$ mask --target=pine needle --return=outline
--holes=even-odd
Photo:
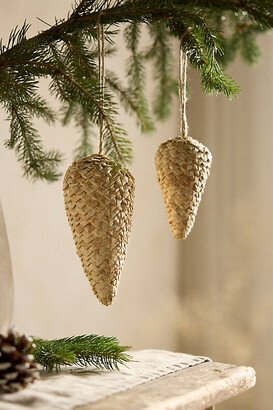
[[[131,356],[126,353],[131,348],[128,346],[121,346],[115,337],[109,337],[94,335],[82,335],[80,336],[74,336],[60,339],[48,340],[34,338],[34,342],[36,347],[33,353],[35,361],[44,367],[45,370],[52,371],[59,371],[64,366],[75,366],[80,367],[93,366],[99,369],[114,370],[119,370],[119,365],[125,365],[132,360]]]

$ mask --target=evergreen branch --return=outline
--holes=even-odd
[[[177,92],[177,81],[173,79],[173,58],[169,36],[169,32],[164,24],[159,22],[149,26],[149,30],[152,41],[152,43],[146,54],[146,58],[152,60],[154,69],[154,79],[156,83],[156,90],[153,105],[153,110],[157,118],[164,120],[170,115],[171,107],[172,95]]]
[[[54,181],[61,175],[57,172],[57,168],[61,160],[60,154],[55,151],[46,152],[43,147],[40,137],[37,131],[33,126],[31,120],[34,116],[42,118],[49,123],[55,121],[55,114],[45,101],[37,93],[37,82],[34,77],[30,74],[23,76],[15,70],[15,72],[8,71],[0,72],[0,101],[7,112],[10,123],[10,136],[5,142],[6,147],[15,150],[18,160],[21,164],[24,171],[24,175],[34,180],[39,179]]]
[[[154,131],[154,126],[152,120],[149,113],[148,104],[144,91],[145,85],[144,57],[142,53],[138,52],[138,49],[141,32],[141,27],[139,23],[134,22],[128,25],[125,30],[124,34],[126,45],[131,54],[127,64],[127,76],[129,83],[129,90],[134,98],[137,109],[138,115],[143,118],[146,126],[145,129],[149,131]]]
[[[113,102],[110,95],[104,91],[104,104],[101,103],[101,91],[97,78],[82,76],[81,73],[73,69],[69,73],[69,60],[62,61],[62,56],[56,47],[52,48],[55,59],[58,64],[58,68],[52,77],[51,90],[63,103],[68,104],[72,103],[77,107],[81,107],[89,116],[93,123],[98,125],[101,117],[103,119],[104,127],[104,137],[109,139],[108,144],[115,150],[115,154],[110,150],[112,156],[119,162],[127,163],[131,157],[131,149],[126,152],[129,142],[122,149],[118,144],[126,140],[118,138],[118,134],[124,133],[114,119],[116,113]]]
[[[67,20],[59,23],[35,36],[20,43],[3,53],[3,59],[9,59],[15,54],[22,54],[22,52],[27,50],[32,51],[49,45],[62,39],[64,35],[95,26],[100,18],[101,24],[115,24],[127,22],[135,22],[154,23],[158,21],[169,21],[176,18],[178,10],[182,14],[182,6],[187,11],[192,10],[193,14],[198,15],[198,10],[219,10],[246,11],[251,18],[261,24],[270,28],[273,26],[272,2],[264,0],[257,2],[246,0],[196,0],[193,5],[191,0],[172,1],[158,0],[155,4],[153,1],[137,0],[124,0],[119,2],[115,2],[113,7],[92,11],[92,8],[86,6],[84,13],[79,13],[75,10]],[[90,1],[86,0],[81,2],[81,7],[90,4]]]
[[[107,69],[106,74],[106,85],[114,92],[115,92],[124,108],[126,112],[132,115],[136,116],[138,126],[140,126],[142,133],[148,133],[154,130],[154,127],[149,116],[147,116],[145,111],[141,107],[141,106],[135,96],[130,89],[124,87],[115,73]]]
[[[10,138],[5,142],[6,148],[14,148],[17,155],[18,160],[22,165],[25,175],[33,180],[40,179],[51,181],[57,180],[60,175],[57,171],[57,168],[61,160],[60,154],[54,151],[45,152],[42,146],[37,130],[32,125],[28,117],[28,113],[22,109],[13,105],[9,108],[11,113],[9,118],[10,122]]]
[[[221,10],[237,12],[242,11],[247,13],[252,20],[258,22],[263,25],[269,28],[273,28],[273,19],[272,0],[258,0],[260,1],[251,0],[198,0],[197,3],[200,7],[204,7],[208,9]],[[183,2],[190,3],[190,0],[183,0]]]
[[[117,110],[112,94],[114,92],[127,111],[136,115],[137,121],[143,131],[151,131],[154,126],[149,113],[147,100],[145,94],[145,64],[148,58],[153,62],[155,80],[158,86],[153,105],[154,112],[158,118],[165,118],[170,112],[171,97],[176,87],[172,77],[171,51],[169,40],[171,35],[183,41],[183,50],[187,53],[190,63],[200,72],[202,87],[207,93],[222,92],[231,97],[239,93],[239,88],[235,81],[224,73],[222,66],[233,60],[238,51],[249,64],[258,60],[259,52],[256,41],[257,35],[273,27],[272,0],[178,0],[83,0],[76,4],[71,15],[66,19],[56,21],[53,26],[31,38],[26,38],[29,25],[25,22],[21,30],[17,27],[12,31],[6,46],[0,41],[0,103],[9,115],[11,134],[6,146],[14,149],[27,175],[34,177],[53,179],[57,177],[56,166],[60,159],[56,152],[45,153],[38,133],[30,121],[33,116],[41,117],[49,122],[55,120],[55,114],[44,100],[38,93],[38,78],[50,76],[52,80],[50,89],[61,103],[64,116],[63,122],[68,123],[71,118],[75,119],[76,127],[81,129],[82,135],[80,145],[81,155],[91,151],[90,131],[102,116],[104,124],[103,133],[105,151],[116,160],[130,162],[132,155],[131,144],[122,128],[116,120]],[[96,25],[98,21],[106,27],[105,35],[109,45],[109,54],[113,51],[114,38],[117,24],[128,23],[125,32],[126,45],[130,53],[127,70],[128,88],[123,87],[117,77],[110,74],[104,94],[104,103],[101,105],[101,91],[98,83],[97,50],[95,46],[97,39]],[[139,50],[141,23],[147,24],[150,32],[151,44],[146,54]],[[41,165],[44,160],[45,168]]]
[[[30,50],[34,47],[35,50],[40,47],[45,47],[55,41],[61,40],[66,35],[95,26],[99,17],[102,24],[115,24],[128,21],[134,24],[138,22],[152,23],[159,21],[167,22],[173,35],[178,27],[177,22],[178,16],[180,21],[180,28],[186,27],[187,20],[194,21],[204,35],[206,41],[202,41],[202,46],[210,46],[210,52],[214,51],[210,42],[213,37],[207,36],[208,32],[204,16],[200,15],[200,9],[203,12],[211,9],[215,10],[219,9],[228,10],[247,10],[250,17],[254,19],[257,14],[262,15],[271,27],[273,23],[272,16],[272,11],[269,6],[269,2],[264,1],[254,5],[252,1],[250,6],[247,2],[221,1],[208,1],[200,0],[195,2],[194,5],[188,0],[167,2],[160,0],[156,3],[157,7],[152,8],[153,2],[149,2],[142,0],[131,1],[127,0],[116,2],[113,7],[106,8],[102,8],[98,11],[90,12],[89,5],[94,2],[87,1],[81,2],[82,6],[85,4],[88,6],[85,13],[81,14],[74,13],[67,21],[60,23],[30,39],[23,42],[24,50]],[[11,53],[17,53],[23,44],[19,44],[4,53],[5,59],[9,59]]]
[[[210,94],[214,93],[223,92],[227,97],[231,98],[235,96],[240,92],[240,88],[238,84],[230,77],[223,72],[216,58],[216,52],[209,53],[203,47],[195,33],[192,32],[187,34],[184,38],[183,43],[183,48],[187,53],[189,60],[193,66],[200,70],[201,74],[201,83],[204,91]]]
[[[117,123],[115,125],[115,134],[111,134],[109,131],[109,127],[103,127],[103,151],[117,163],[121,163],[124,165],[131,165],[133,157],[132,145],[130,141],[127,136],[127,132]]]
[[[117,115],[117,113],[114,108],[114,102],[111,103],[111,106],[106,106],[107,99],[109,98],[109,94],[104,91],[104,106],[101,105],[101,98],[99,97],[100,87],[97,88],[97,98],[93,95],[84,87],[64,72],[63,73],[64,78],[69,81],[73,88],[73,96],[70,90],[66,88],[66,96],[63,92],[65,87],[58,84],[60,79],[58,75],[57,81],[51,85],[51,89],[59,93],[60,98],[62,98],[64,102],[74,101],[76,107],[80,110],[86,111],[81,115],[84,115],[86,119],[88,114],[98,126],[99,122],[99,114],[102,117],[104,126],[103,129],[103,145],[105,154],[108,154],[116,162],[120,162],[126,165],[131,163],[133,155],[132,152],[131,143],[126,136],[127,135],[125,131],[115,120],[112,116]],[[89,100],[93,101],[93,107],[89,108]],[[66,123],[68,120],[68,116],[66,113]],[[83,100],[84,95],[86,96],[87,100]]]
[[[222,65],[226,66],[235,59],[236,55],[240,53],[242,58],[249,64],[255,64],[260,59],[261,53],[260,49],[257,43],[257,35],[263,33],[267,30],[259,24],[254,23],[250,20],[248,14],[244,12],[233,13],[229,12],[224,15],[220,13],[215,13],[212,17],[212,22],[217,28],[218,33],[220,33],[221,39],[223,46],[223,51],[222,55],[218,55],[217,59]],[[228,31],[229,34],[223,34]],[[229,27],[226,26],[228,22]]]
[[[261,56],[261,52],[259,47],[256,42],[255,34],[251,31],[247,32],[245,31],[240,37],[240,44],[236,47],[241,49],[241,55],[244,60],[250,65],[254,64],[258,62]]]
[[[90,155],[95,152],[94,151],[93,145],[91,142],[91,133],[90,128],[87,128],[85,124],[85,126],[81,125],[82,133],[82,134],[78,142],[78,146],[77,144],[74,151],[74,156],[75,160],[86,157]]]
[[[75,124],[76,128],[80,129],[81,136],[76,147],[74,151],[74,155],[75,159],[79,159],[91,155],[94,151],[93,145],[91,141],[91,137],[94,137],[93,125],[90,121],[89,113],[80,107],[76,108],[73,108],[69,106],[67,110],[64,114],[63,123],[65,126],[73,117]]]
[[[29,25],[25,20],[23,26],[19,29],[17,25],[10,33],[8,41],[6,45],[3,44],[3,40],[1,38],[0,43],[0,55],[7,51],[11,49],[16,45],[18,45],[22,43],[22,42],[26,40],[26,35],[30,27],[30,23]]]
[[[36,346],[33,353],[34,360],[41,365],[47,370],[50,371],[54,370],[59,371],[62,366],[78,366],[80,367],[93,366],[99,369],[115,370],[119,370],[119,365],[124,365],[132,360],[131,356],[126,353],[131,348],[127,346],[121,346],[115,337],[109,337],[94,335],[83,335],[59,339],[49,340],[34,338],[34,342]]]

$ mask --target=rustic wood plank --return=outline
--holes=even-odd
[[[233,365],[211,362],[209,362],[167,375],[125,391],[120,393],[115,394],[103,400],[84,406],[78,407],[79,410],[182,410],[202,410],[211,408],[216,404],[235,396],[251,388],[255,385],[255,371],[249,367],[238,367]]]

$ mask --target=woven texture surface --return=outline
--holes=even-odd
[[[210,170],[212,159],[211,154],[207,147],[190,137],[185,138],[179,137],[180,138],[171,139],[165,142],[160,145],[156,154],[156,166],[158,179],[162,192],[167,211],[169,222],[175,239],[185,239],[192,229],[201,199]]]
[[[78,406],[96,402],[116,393],[121,392],[139,385],[169,374],[209,361],[208,358],[172,352],[156,350],[146,350],[131,353],[135,362],[129,363],[128,368],[122,367],[120,372],[98,371],[90,368],[84,373],[73,374],[65,373],[47,377],[28,388],[18,393],[0,396],[0,410],[21,410],[26,408],[38,410],[71,410]]]
[[[132,219],[134,192],[135,185],[133,176],[126,169],[118,167],[106,157],[99,155],[93,155],[76,161],[68,168],[64,180],[64,198],[66,211],[78,254],[81,260],[84,271],[91,284],[94,293],[103,305],[110,305],[116,296],[119,279],[125,259]]]

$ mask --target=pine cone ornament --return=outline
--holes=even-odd
[[[189,137],[185,138],[179,137],[167,141],[161,144],[156,154],[156,166],[158,179],[163,195],[167,210],[168,218],[175,239],[185,239],[192,229],[201,199],[210,170],[212,159],[209,149],[199,142]]]
[[[39,378],[39,367],[33,360],[31,353],[35,347],[31,338],[29,338],[24,335],[20,335],[11,328],[8,332],[7,336],[0,335],[0,393],[13,393],[22,389]]]
[[[102,304],[109,305],[113,302],[117,292],[118,283],[125,259],[132,219],[134,192],[135,186],[134,179],[127,169],[121,167],[103,155],[92,155],[74,162],[67,170],[64,180],[64,199],[66,211],[78,254],[81,260],[84,271],[92,287],[94,293]]]

